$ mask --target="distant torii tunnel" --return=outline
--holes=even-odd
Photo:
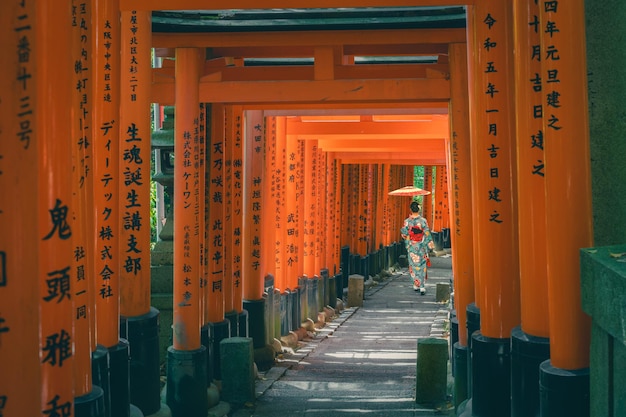
[[[223,377],[221,347],[226,339],[251,347],[258,368],[267,368],[275,361],[271,342],[299,329],[341,298],[350,274],[375,275],[393,266],[405,249],[399,233],[411,198],[388,196],[389,191],[419,182],[431,195],[422,197],[423,215],[440,238],[449,233],[453,267],[457,341],[452,339],[457,403],[472,397],[473,416],[524,416],[540,407],[538,376],[547,381],[541,410],[584,410],[588,406],[590,323],[580,306],[579,249],[592,246],[592,224],[576,222],[591,217],[585,59],[580,28],[585,26],[583,2],[515,1],[312,1],[309,9],[456,7],[464,16],[463,27],[402,27],[220,32],[189,27],[158,32],[153,11],[182,11],[291,9],[285,0],[213,2],[210,6],[199,0],[62,1],[53,8],[41,0],[11,0],[0,5],[0,44],[10,58],[0,71],[0,186],[7,198],[0,205],[0,370],[20,378],[0,378],[0,416],[131,416],[131,403],[149,416],[168,406],[175,417],[207,415],[207,387]],[[166,402],[161,404],[159,370],[164,338],[168,346]],[[577,205],[566,205],[575,183]],[[183,388],[200,394],[182,399]],[[416,167],[423,167],[423,178],[415,178]],[[160,236],[151,236],[151,220]]]

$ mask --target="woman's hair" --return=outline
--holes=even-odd
[[[416,213],[420,211],[420,207],[418,202],[417,201],[413,201],[412,203],[411,201],[410,208],[411,212]]]

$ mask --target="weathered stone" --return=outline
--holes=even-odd
[[[348,307],[359,307],[363,306],[364,288],[364,276],[356,274],[349,275],[348,286]]]
[[[436,286],[436,301],[439,302],[445,302],[449,301],[450,297],[450,284],[446,283],[437,283]]]
[[[220,345],[222,376],[222,400],[235,404],[242,404],[249,401],[254,401],[255,395],[254,356],[253,343],[252,338],[234,337],[220,341]]]
[[[445,402],[447,393],[447,374],[448,344],[447,340],[439,338],[430,337],[418,340],[417,345],[416,394],[416,403],[435,405]]]

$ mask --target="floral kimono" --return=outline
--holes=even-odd
[[[424,285],[427,274],[427,266],[429,248],[435,247],[426,219],[418,215],[406,218],[400,231],[402,236],[405,240],[408,256],[409,270],[410,275],[413,281],[413,288],[420,291],[424,295],[425,289]]]

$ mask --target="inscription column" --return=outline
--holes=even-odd
[[[475,5],[474,35],[476,40],[473,74],[476,82],[471,101],[476,104],[473,110],[476,126],[472,140],[473,158],[471,163],[476,165],[475,173],[474,208],[477,216],[475,225],[480,252],[476,258],[480,280],[476,288],[480,295],[480,331],[473,333],[471,345],[472,353],[473,410],[476,415],[498,417],[510,415],[510,340],[511,330],[520,323],[520,317],[517,218],[515,202],[516,194],[513,83],[512,4],[498,0],[488,0]]]
[[[542,385],[548,393],[541,398],[540,411],[543,416],[570,415],[575,416],[589,416],[589,359],[591,320],[582,310],[580,283],[580,249],[593,246],[593,222],[591,184],[585,36],[585,14],[584,1],[549,1],[539,0],[540,13],[542,104],[546,176],[545,181],[548,292],[548,309],[550,328],[550,359],[541,364],[540,376]],[[550,389],[557,384],[558,390]]]

